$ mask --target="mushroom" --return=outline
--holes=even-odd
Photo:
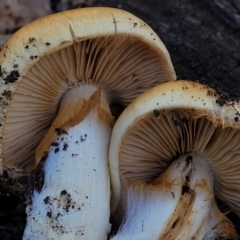
[[[113,192],[111,201],[113,217],[122,223],[114,239],[202,239],[215,239],[221,237],[226,237],[237,240],[237,234],[232,223],[228,220],[225,214],[221,213],[216,204],[215,197],[227,205],[236,215],[240,216],[240,110],[240,102],[228,100],[225,94],[206,85],[194,82],[180,80],[173,83],[164,83],[147,91],[136,99],[126,108],[118,119],[113,129],[109,151],[109,158],[111,182]]]
[[[50,238],[57,239],[75,239],[83,236],[87,239],[105,239],[110,227],[109,222],[110,208],[109,203],[110,193],[109,172],[107,159],[110,135],[114,120],[110,110],[111,105],[120,104],[124,107],[145,90],[164,81],[177,79],[167,50],[156,34],[146,23],[129,13],[121,10],[108,8],[87,8],[63,12],[45,17],[29,24],[15,33],[3,48],[0,55],[1,99],[3,107],[0,112],[1,122],[1,165],[3,169],[10,168],[30,169],[34,171],[34,189],[30,203],[27,208],[27,223],[24,234],[24,239]]]

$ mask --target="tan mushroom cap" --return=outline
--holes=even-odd
[[[0,171],[3,163],[3,167],[26,167],[34,158],[34,151],[50,125],[56,114],[59,102],[66,91],[73,87],[88,84],[92,84],[101,88],[105,92],[110,103],[116,101],[126,105],[147,89],[158,84],[162,81],[175,80],[176,76],[167,50],[155,32],[145,23],[140,19],[129,13],[122,10],[110,8],[94,8],[77,9],[50,15],[27,25],[14,34],[3,48],[0,54],[0,90],[2,107],[0,111],[0,131],[2,140],[0,144],[1,157],[0,162]]]
[[[240,104],[237,102],[230,102],[223,98],[213,89],[205,85],[188,81],[180,81],[164,83],[149,90],[140,96],[129,105],[123,112],[117,121],[113,129],[109,152],[111,181],[113,194],[112,203],[113,212],[117,206],[120,196],[121,186],[119,174],[124,177],[134,180],[141,180],[145,182],[150,182],[156,178],[170,163],[175,158],[183,154],[190,153],[195,153],[203,156],[207,156],[210,169],[213,173],[214,177],[214,187],[216,197],[225,203],[240,217]]]

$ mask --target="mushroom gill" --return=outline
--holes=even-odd
[[[3,131],[4,138],[3,147],[3,157],[5,165],[10,166],[16,166],[20,168],[25,168],[34,160],[34,151],[50,126],[58,111],[59,102],[65,93],[74,87],[91,84],[107,93],[110,102],[116,101],[126,105],[130,102],[147,88],[158,84],[158,78],[159,74],[163,79],[167,78],[166,73],[163,68],[162,60],[157,53],[146,44],[134,38],[119,35],[117,36],[100,38],[85,40],[43,57],[34,65],[24,77],[24,81],[19,84],[17,90],[14,94],[6,115],[5,125]],[[124,87],[125,91],[118,91]],[[149,79],[157,79],[152,81]]]

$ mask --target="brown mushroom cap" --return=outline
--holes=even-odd
[[[1,141],[0,145],[1,157],[0,163],[3,162],[3,167],[19,167],[23,168],[33,161],[36,147],[45,134],[56,115],[59,103],[62,97],[67,91],[75,86],[90,84],[101,87],[110,102],[118,102],[126,106],[141,93],[147,89],[158,84],[162,81],[175,80],[176,76],[167,50],[155,32],[145,23],[133,15],[122,10],[109,8],[88,8],[67,11],[51,15],[38,20],[27,25],[14,34],[3,48],[0,54],[0,90],[2,107],[0,113],[0,123]]]
[[[117,121],[113,129],[109,152],[111,180],[113,194],[112,205],[114,211],[119,201],[121,188],[120,177],[147,182],[153,181],[170,163],[175,158],[183,154],[190,153],[201,155],[207,157],[209,166],[213,173],[215,193],[216,197],[225,203],[240,217],[240,107],[239,102],[222,101],[221,96],[213,89],[205,85],[188,81],[177,81],[175,82],[164,83],[149,90],[140,96],[129,105],[123,112]]]

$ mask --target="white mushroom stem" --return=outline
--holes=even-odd
[[[169,168],[156,180],[160,182],[163,180],[162,184],[153,185],[149,185],[140,182],[126,181],[126,212],[124,221],[117,234],[113,239],[115,240],[132,239],[158,239],[159,234],[163,232],[171,219],[172,215],[175,215],[175,210],[181,197],[182,187],[185,183],[185,178],[191,170],[191,166],[184,163],[179,166],[177,162],[174,162],[171,168]]]
[[[44,183],[41,189],[33,191],[32,202],[27,209],[27,223],[24,234],[24,239],[98,239],[100,240],[107,239],[107,235],[110,229],[109,219],[110,211],[109,201],[110,193],[109,172],[107,159],[109,142],[112,127],[107,118],[112,118],[106,102],[103,98],[100,98],[100,92],[90,87],[80,87],[82,88],[72,89],[64,96],[57,116],[48,133],[39,146],[36,154],[36,158],[42,155],[46,159],[43,170],[44,174]]]
[[[214,239],[221,237],[237,238],[236,231],[225,215],[220,212],[217,207],[213,195],[213,177],[205,158],[196,155],[194,156],[183,156],[176,160],[151,184],[139,183],[140,182],[127,181],[125,218],[117,234],[111,239],[118,240],[128,239],[137,240],[146,239],[150,240],[167,239],[177,240],[184,239],[197,239],[201,240]]]

